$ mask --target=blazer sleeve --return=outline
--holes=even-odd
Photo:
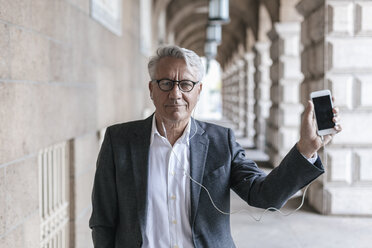
[[[89,223],[89,225],[92,230],[92,235],[94,247],[105,248],[114,247],[115,243],[115,238],[117,214],[117,192],[116,185],[115,166],[113,156],[113,152],[110,133],[110,128],[107,128],[102,146],[97,159],[97,165],[92,194],[92,206],[93,208],[91,217]]]
[[[236,142],[233,132],[229,129],[229,141],[232,157],[230,181],[231,181],[231,188],[244,200],[251,206],[262,208],[268,208],[270,207],[281,208],[292,195],[324,173],[324,169],[319,158],[313,165],[301,155],[295,145],[289,152],[281,162],[279,166],[274,169],[267,175],[259,169],[253,161],[246,158],[244,149]]]

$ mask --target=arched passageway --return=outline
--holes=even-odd
[[[97,155],[106,126],[140,118],[152,113],[153,109],[148,90],[147,60],[158,46],[171,43],[194,50],[203,58],[209,55],[205,52],[209,7],[209,0],[82,0],[76,1],[60,0],[15,1],[5,0],[0,3],[0,228],[0,247],[45,247],[51,243],[64,240],[58,247],[84,247],[92,240],[87,224],[92,209],[90,196]],[[308,202],[316,211],[326,215],[372,216],[372,132],[368,130],[372,119],[372,48],[371,0],[356,1],[320,0],[229,0],[229,22],[222,25],[222,38],[215,57],[220,66],[220,81],[208,90],[208,96],[201,100],[199,114],[212,113],[210,117],[227,118],[238,134],[245,138],[247,148],[257,149],[267,154],[271,165],[275,166],[298,140],[301,113],[313,90],[331,89],[341,112],[343,130],[320,155],[324,161],[327,157],[326,174],[314,182],[309,189]],[[210,101],[218,102],[212,108]],[[216,63],[210,62],[211,69]]]

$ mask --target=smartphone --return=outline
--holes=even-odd
[[[318,135],[322,136],[324,135],[336,133],[336,131],[334,128],[335,124],[332,119],[333,119],[334,115],[332,109],[333,111],[333,106],[331,94],[330,90],[323,90],[319,91],[311,92],[310,97],[314,105],[315,115],[317,125],[318,129]]]

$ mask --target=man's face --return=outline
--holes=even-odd
[[[176,83],[171,91],[165,92],[160,89],[156,82],[150,82],[149,85],[150,93],[152,96],[154,104],[156,108],[156,113],[158,117],[165,121],[174,123],[187,120],[189,119],[194,108],[198,100],[202,87],[201,83],[195,85],[193,89],[189,92],[182,92]],[[160,79],[183,80],[190,80],[196,82],[197,79],[193,70],[188,70],[185,60],[171,57],[164,57],[158,61],[155,75],[155,79],[159,80]]]

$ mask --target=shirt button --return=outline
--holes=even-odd
[[[174,171],[171,171],[171,175],[174,176],[175,172],[174,174]]]
[[[171,197],[172,200],[175,200],[176,198],[175,194],[174,196],[173,194]]]
[[[172,221],[173,224],[177,224],[177,221],[175,220]]]

